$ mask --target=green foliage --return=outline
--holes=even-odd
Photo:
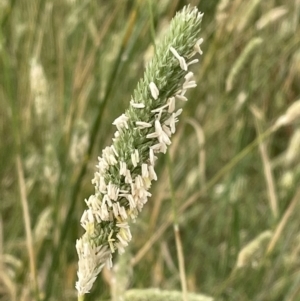
[[[1,142],[0,191],[0,300],[58,300],[74,300],[77,263],[75,241],[83,232],[79,220],[85,207],[84,199],[93,193],[92,180],[98,155],[105,146],[110,145],[114,129],[111,123],[128,108],[132,92],[143,73],[145,63],[153,52],[151,26],[159,40],[172,17],[187,2],[181,1],[134,1],[53,0],[46,1],[0,1],[0,132]],[[177,211],[185,261],[188,289],[221,300],[299,300],[300,288],[299,251],[299,200],[294,201],[300,177],[299,118],[273,131],[269,130],[294,102],[300,98],[300,48],[299,5],[297,1],[261,1],[222,0],[218,1],[193,1],[204,14],[202,27],[203,53],[200,63],[192,67],[198,86],[189,93],[175,139],[170,147]],[[152,186],[152,196],[136,224],[131,226],[133,237],[128,252],[128,288],[144,288],[157,287],[168,290],[181,290],[171,215],[171,195],[167,178],[167,165],[161,158],[156,164],[159,181]],[[107,271],[95,283],[93,291],[85,300],[110,299],[111,276]],[[31,246],[25,226],[29,218],[32,238]],[[24,200],[28,205],[28,213],[24,207]],[[28,254],[33,249],[33,257]]]

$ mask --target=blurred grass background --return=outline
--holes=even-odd
[[[0,300],[76,300],[75,288],[77,261],[75,242],[83,233],[79,220],[85,207],[84,199],[94,192],[91,182],[98,155],[105,146],[110,145],[114,128],[110,123],[128,107],[131,94],[153,52],[153,42],[162,36],[175,12],[188,3],[198,6],[204,14],[202,32],[204,53],[199,64],[193,68],[198,86],[191,91],[170,150],[174,187],[186,268],[188,291],[203,293],[218,300],[268,300],[289,301],[300,300],[300,225],[299,221],[300,131],[299,119],[259,139],[294,102],[300,99],[300,0],[229,0],[201,1],[163,0],[159,1],[49,0],[0,0],[0,133],[1,137],[0,196]],[[133,239],[124,257],[123,272],[126,276],[125,288],[142,288],[157,287],[164,289],[181,290],[172,222],[168,169],[164,158],[160,158],[157,165],[159,179],[152,187],[152,196],[136,223],[132,227]],[[111,272],[104,270],[86,300],[109,300],[113,284]]]

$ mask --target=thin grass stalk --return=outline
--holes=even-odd
[[[169,176],[169,182],[171,197],[172,206],[173,218],[173,226],[176,245],[178,263],[179,265],[180,280],[181,280],[182,295],[183,301],[187,301],[187,283],[186,279],[185,266],[184,257],[181,239],[179,229],[177,213],[175,192],[172,174],[173,176],[172,163],[171,158],[169,152],[167,155],[168,166]]]
[[[267,248],[266,255],[270,255],[273,250],[274,250],[275,246],[279,239],[289,219],[293,213],[295,209],[297,203],[300,199],[300,188],[298,188],[294,196],[284,214],[277,226],[274,232],[274,234]]]
[[[176,244],[177,254],[178,261],[179,267],[180,278],[181,282],[182,294],[183,301],[188,301],[188,297],[187,284],[185,266],[184,253],[183,251],[182,242],[180,234],[179,226],[178,224],[174,224],[174,232]]]
[[[201,126],[195,119],[189,118],[186,122],[191,125],[194,129],[195,130],[198,141],[199,149],[198,157],[199,171],[199,180],[200,188],[201,190],[205,188],[206,186],[206,161],[205,142],[205,135],[202,127]]]
[[[267,186],[267,189],[269,198],[269,202],[272,214],[275,219],[277,219],[279,213],[278,210],[278,202],[275,187],[274,179],[273,177],[271,164],[267,153],[266,145],[264,141],[260,141],[259,146],[259,148],[263,164],[264,173]],[[252,109],[252,112],[255,118],[255,122],[258,135],[260,136],[261,134],[261,128],[259,123],[257,114],[256,114],[254,109]]]
[[[152,41],[152,42],[154,49],[155,52],[155,38],[156,40],[155,35],[156,37],[155,32],[154,20],[153,11],[153,5],[152,0],[148,0],[148,6],[149,16],[150,30]]]
[[[33,239],[31,227],[30,215],[29,210],[26,190],[23,170],[20,155],[17,155],[16,160],[16,164],[18,176],[18,180],[20,193],[20,198],[23,211],[23,215],[26,237],[26,244],[29,258],[30,268],[30,279],[31,277],[33,291],[35,295],[36,300],[40,300],[39,296],[39,292],[37,280],[36,267],[34,249],[33,243]]]

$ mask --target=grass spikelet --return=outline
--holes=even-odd
[[[20,193],[20,197],[23,211],[24,225],[25,230],[26,234],[26,245],[29,259],[30,267],[31,288],[33,293],[38,297],[38,288],[36,268],[35,255],[31,225],[27,195],[26,191],[24,175],[21,158],[17,157],[16,165],[18,174],[18,178]]]
[[[286,151],[285,153],[284,160],[284,164],[287,166],[292,166],[290,165],[295,164],[299,163],[300,145],[300,129],[298,128],[297,128],[292,135]]]
[[[235,203],[241,200],[242,199],[246,189],[248,182],[247,184],[247,179],[243,176],[239,176],[235,181],[231,183],[229,193],[229,200],[231,203]]]
[[[272,236],[272,232],[268,230],[261,233],[254,239],[244,246],[240,252],[239,252],[236,264],[237,269],[238,268],[242,268],[246,266],[255,266],[259,264],[259,261],[263,256],[265,252],[265,249]]]
[[[37,60],[36,58],[33,58],[30,63],[30,83],[31,91],[34,101],[34,106],[37,117],[41,122],[45,117],[49,122],[49,118],[51,114],[51,109],[49,97],[49,91],[48,82],[45,75],[43,67]]]
[[[234,83],[242,69],[247,62],[250,57],[257,49],[262,43],[263,39],[259,37],[254,37],[256,38],[251,39],[246,46],[238,58],[235,62],[228,75],[226,81],[226,92],[230,92],[233,89]]]
[[[255,10],[259,4],[260,4],[261,0],[250,0],[252,1],[247,1],[247,4],[244,4],[245,2],[242,3],[245,5],[240,15],[241,17],[239,22],[237,25],[236,30],[239,32],[243,32],[246,27],[251,20],[252,15],[254,14]]]
[[[84,154],[85,156],[88,146],[89,138],[88,131],[88,127],[86,123],[82,120],[79,120],[75,126],[74,125],[74,130],[72,134],[71,142],[69,151],[70,157],[73,163],[76,164],[81,163],[84,158]]]
[[[256,23],[255,25],[257,29],[257,30],[261,30],[279,20],[289,12],[285,6],[280,6],[275,8],[274,8],[262,16],[261,17]]]
[[[53,211],[51,207],[46,207],[41,213],[38,218],[38,220],[35,226],[34,231],[34,239],[35,243],[41,244],[44,240],[49,234],[53,226],[52,215]]]
[[[284,167],[291,167],[295,164],[297,165],[299,161],[300,145],[300,129],[298,128],[297,127],[290,138],[287,149],[274,160],[272,164],[274,168],[275,167],[279,166]]]
[[[298,123],[299,122],[300,114],[300,100],[295,100],[286,111],[286,113],[278,118],[275,123],[273,129],[274,127],[274,131],[278,130],[281,127],[290,125],[294,123]]]

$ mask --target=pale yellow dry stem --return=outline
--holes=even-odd
[[[157,182],[156,189],[157,193],[156,195],[155,202],[153,202],[153,207],[151,211],[151,215],[149,225],[149,233],[153,233],[154,230],[156,226],[158,217],[161,211],[161,208],[162,202],[167,196],[164,186],[165,186],[165,182],[161,181],[160,180],[158,184]],[[165,169],[161,176],[163,178],[167,177],[166,176],[166,171]]]
[[[261,156],[263,163],[264,173],[266,181],[269,200],[270,207],[274,218],[276,219],[278,216],[278,203],[272,171],[270,160],[267,153],[267,149],[266,144],[262,139],[259,143],[259,148]],[[261,136],[261,131],[260,127],[259,120],[258,120],[261,113],[258,108],[257,108],[253,106],[252,105],[250,109],[255,118],[256,129],[259,136]]]
[[[266,255],[270,254],[273,250],[283,231],[286,224],[287,224],[288,220],[292,214],[296,206],[297,202],[300,198],[300,188],[298,188],[293,198],[285,212],[279,223],[276,228],[274,232],[274,234],[267,248]]]
[[[176,206],[176,201],[174,185],[173,180],[172,161],[169,152],[167,157],[168,161],[169,181],[172,206],[173,223],[176,246],[179,269],[180,278],[181,282],[182,294],[183,301],[187,301],[187,286],[185,270],[184,258],[182,245],[179,231],[178,220],[178,214]]]
[[[266,247],[271,238],[273,233],[269,230],[267,230],[261,233],[256,237],[245,245],[239,252],[237,258],[235,269],[238,269],[246,266],[253,263],[253,260],[257,261],[262,259],[257,257],[258,253],[266,253],[264,252],[266,248]]]
[[[32,288],[38,298],[38,288],[36,272],[36,268],[34,251],[32,234],[30,217],[28,204],[26,190],[24,175],[21,159],[19,155],[17,155],[16,160],[16,164],[18,176],[18,180],[20,193],[20,198],[23,211],[24,224],[25,228],[26,238],[26,242],[29,259],[30,267],[30,276],[31,280],[30,283],[32,284]]]
[[[171,272],[175,274],[177,272],[177,268],[172,257],[169,246],[168,245],[166,242],[167,241],[162,241],[161,244],[160,243],[162,257],[166,265]]]
[[[187,123],[191,125],[194,129],[195,130],[198,141],[199,149],[198,159],[199,165],[199,171],[200,185],[200,189],[205,189],[206,183],[206,162],[205,143],[205,137],[204,132],[201,126],[196,120],[192,118],[187,118]]]
[[[183,301],[187,301],[187,285],[185,269],[184,255],[183,252],[182,243],[180,235],[179,228],[178,224],[174,224],[174,231],[176,244],[177,254],[179,266],[179,270],[181,283],[182,291]]]

